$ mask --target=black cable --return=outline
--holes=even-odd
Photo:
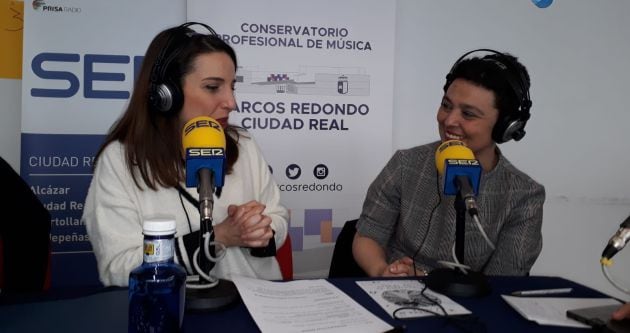
[[[204,284],[194,283],[187,283],[187,288],[198,289],[204,289],[214,287],[218,280],[208,272],[208,273],[202,271],[198,266],[201,259],[201,255],[204,255],[205,251],[201,250],[205,248],[204,244],[201,241],[198,248],[199,254],[196,262],[192,257],[193,266],[192,270],[198,274],[200,280],[202,276],[207,281],[212,282],[208,285],[204,286]],[[179,185],[175,186],[178,191],[181,205],[185,213],[190,232],[191,233],[193,232],[188,212],[183,201],[183,196],[188,201],[195,206],[198,206],[199,202],[189,193]],[[216,262],[221,259],[223,255],[217,255],[217,250],[209,246],[208,247],[208,251],[212,257],[211,258],[205,257],[212,262],[212,266],[214,266]],[[209,242],[214,242],[214,233],[212,228],[210,231],[210,238]],[[211,276],[211,278],[207,277]]]
[[[182,194],[179,190],[182,187],[178,187],[179,196],[180,202],[183,209],[185,213],[187,221],[189,228],[190,233],[193,233],[192,228],[189,216],[185,207],[184,202],[183,204]]]
[[[193,206],[198,207],[199,207],[199,201],[196,199],[189,193],[178,184],[176,187],[181,196],[182,194]]]
[[[431,304],[432,304],[440,309],[441,313],[417,306],[407,306],[401,307],[395,310],[392,315],[394,319],[403,320],[416,319],[414,318],[402,318],[397,316],[397,312],[404,310],[411,310],[425,312],[445,319],[447,324],[451,324],[463,332],[480,333],[486,332],[487,329],[484,323],[480,321],[478,317],[471,315],[459,316],[461,315],[453,316],[449,315],[445,308],[441,305],[439,301],[433,297],[426,294],[427,286],[425,283],[420,293],[421,296]]]
[[[440,191],[439,173],[436,168],[436,192],[438,196],[438,201],[435,206],[431,209],[430,217],[427,229],[422,241],[419,245],[412,258],[413,263],[414,275],[415,276],[417,271],[416,268],[416,258],[425,241],[428,236],[433,217],[435,212],[437,208],[441,204],[442,198]],[[496,252],[496,248],[495,248],[482,266],[480,272],[483,272],[489,263],[492,258],[492,255]],[[482,227],[481,225],[478,227]],[[431,258],[426,258],[429,259]]]
[[[417,249],[412,257],[413,267],[414,271],[414,275],[415,277],[417,273],[416,266],[416,257],[426,240],[430,230],[430,228],[434,214],[437,208],[441,204],[442,198],[440,194],[439,185],[439,174],[437,170],[438,169],[435,170],[436,176],[436,192],[438,196],[438,201],[431,211],[427,229],[421,243],[419,244]]]
[[[443,314],[429,310],[424,308],[408,306],[404,306],[406,307],[401,307],[396,309],[393,313],[393,318],[399,320],[404,320],[409,318],[399,317],[398,318],[397,314],[399,311],[408,310],[420,311],[424,312],[438,316],[445,316]]]

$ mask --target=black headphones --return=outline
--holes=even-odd
[[[156,58],[155,63],[151,71],[149,92],[148,96],[150,107],[159,113],[165,115],[174,115],[183,107],[184,97],[180,82],[181,78],[167,75],[173,60],[177,58],[183,47],[190,37],[199,34],[188,27],[195,25],[201,26],[208,30],[210,36],[217,36],[216,32],[206,24],[195,22],[187,22],[173,29],[169,38]]]
[[[506,112],[500,113],[498,120],[493,129],[492,136],[493,140],[497,143],[503,143],[513,139],[518,142],[525,136],[525,132],[524,128],[530,116],[530,109],[532,105],[529,93],[529,84],[525,72],[520,69],[513,61],[501,52],[490,49],[477,49],[465,53],[455,62],[446,77],[446,82],[445,87],[449,87],[454,79],[454,72],[463,60],[472,53],[481,52],[493,53],[498,57],[488,58],[480,58],[485,61],[490,61],[496,65],[504,74],[506,80],[514,92],[519,102],[519,108],[513,112]]]

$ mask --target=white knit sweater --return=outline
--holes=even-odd
[[[150,216],[169,216],[175,218],[177,226],[177,237],[191,233],[183,206],[188,214],[193,231],[199,230],[199,210],[186,200],[181,200],[178,191],[173,188],[158,188],[157,192],[148,188],[141,189],[136,186],[126,165],[124,147],[118,142],[113,142],[106,147],[98,161],[85,203],[82,220],[85,224],[97,261],[100,280],[105,285],[127,286],[130,271],[141,264],[143,257],[142,249],[143,243],[142,226],[143,218]],[[277,249],[283,244],[287,235],[288,210],[280,204],[280,192],[258,147],[251,137],[241,136],[239,140],[239,157],[233,168],[233,172],[225,177],[225,184],[220,198],[214,197],[213,219],[215,224],[222,222],[227,216],[227,207],[231,204],[239,205],[254,199],[266,205],[265,214],[271,217]],[[212,270],[212,274],[220,278],[229,279],[234,274],[265,279],[282,279],[280,269],[275,257],[253,257],[247,248],[230,247],[225,256]],[[186,189],[195,198],[199,198],[196,189]]]

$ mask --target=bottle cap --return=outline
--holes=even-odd
[[[150,218],[146,218],[143,223],[143,234],[146,235],[156,236],[167,235],[175,234],[176,230],[176,224],[174,219],[170,217],[154,217]]]

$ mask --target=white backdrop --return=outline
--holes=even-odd
[[[604,245],[630,211],[630,179],[626,171],[630,166],[630,141],[623,137],[630,119],[626,100],[630,53],[630,24],[626,19],[630,14],[630,3],[623,0],[596,2],[588,0],[556,0],[547,8],[538,8],[529,0],[510,1],[488,0],[469,2],[454,0],[432,1],[398,0],[396,12],[396,41],[393,128],[393,148],[404,148],[428,142],[437,138],[435,115],[441,96],[444,76],[459,55],[472,48],[489,47],[514,53],[528,66],[532,80],[532,118],[527,126],[528,134],[521,142],[502,144],[502,151],[520,168],[547,187],[543,229],[543,251],[531,273],[566,277],[623,298],[629,299],[612,288],[600,272],[598,260]],[[7,104],[19,105],[19,98],[13,91],[2,88],[0,92],[3,108],[0,114],[0,142],[14,141],[19,121],[4,111]],[[619,254],[611,273],[626,285],[630,286],[630,249]],[[17,148],[0,145],[0,154],[9,160],[18,161]]]
[[[242,0],[226,3],[222,1],[188,0],[188,20],[207,22],[234,46],[239,60],[238,76],[243,78],[236,86],[236,99],[241,108],[230,115],[230,122],[248,128],[260,145],[280,187],[283,203],[290,211],[289,230],[294,251],[295,277],[318,277],[327,275],[334,241],[346,221],[358,218],[367,187],[388,159],[391,151],[395,4],[378,0],[332,0],[312,2],[287,0],[257,1]],[[272,129],[264,123],[274,119],[284,122],[303,121],[303,128]],[[267,112],[246,112],[253,103],[285,106],[279,110],[270,106]],[[293,165],[301,167],[301,175],[292,178],[286,171]],[[328,113],[333,105],[346,110],[345,114]],[[275,39],[294,43],[289,46],[274,46]],[[263,122],[262,128],[250,126],[255,119]],[[313,175],[317,167],[324,168],[322,177]],[[359,6],[363,15],[353,15]],[[378,15],[379,25],[372,22]],[[273,75],[284,79],[269,79]],[[318,127],[310,127],[313,121]]]
[[[469,50],[485,47],[513,53],[527,66],[531,77],[532,118],[526,126],[527,134],[522,141],[503,144],[500,148],[514,164],[546,187],[547,199],[544,208],[543,233],[543,250],[531,273],[562,276],[626,299],[630,298],[612,287],[600,272],[599,259],[606,242],[630,212],[630,141],[626,137],[630,114],[627,103],[628,89],[627,79],[630,75],[630,24],[627,19],[630,14],[630,3],[622,0],[595,2],[587,0],[556,0],[548,8],[538,8],[530,0],[504,1],[500,0],[466,1],[451,0],[435,1],[399,0],[397,13],[395,110],[394,115],[394,148],[401,148],[429,142],[438,138],[435,116],[441,99],[445,75],[459,56]],[[619,254],[611,272],[621,283],[630,288],[630,250]]]

